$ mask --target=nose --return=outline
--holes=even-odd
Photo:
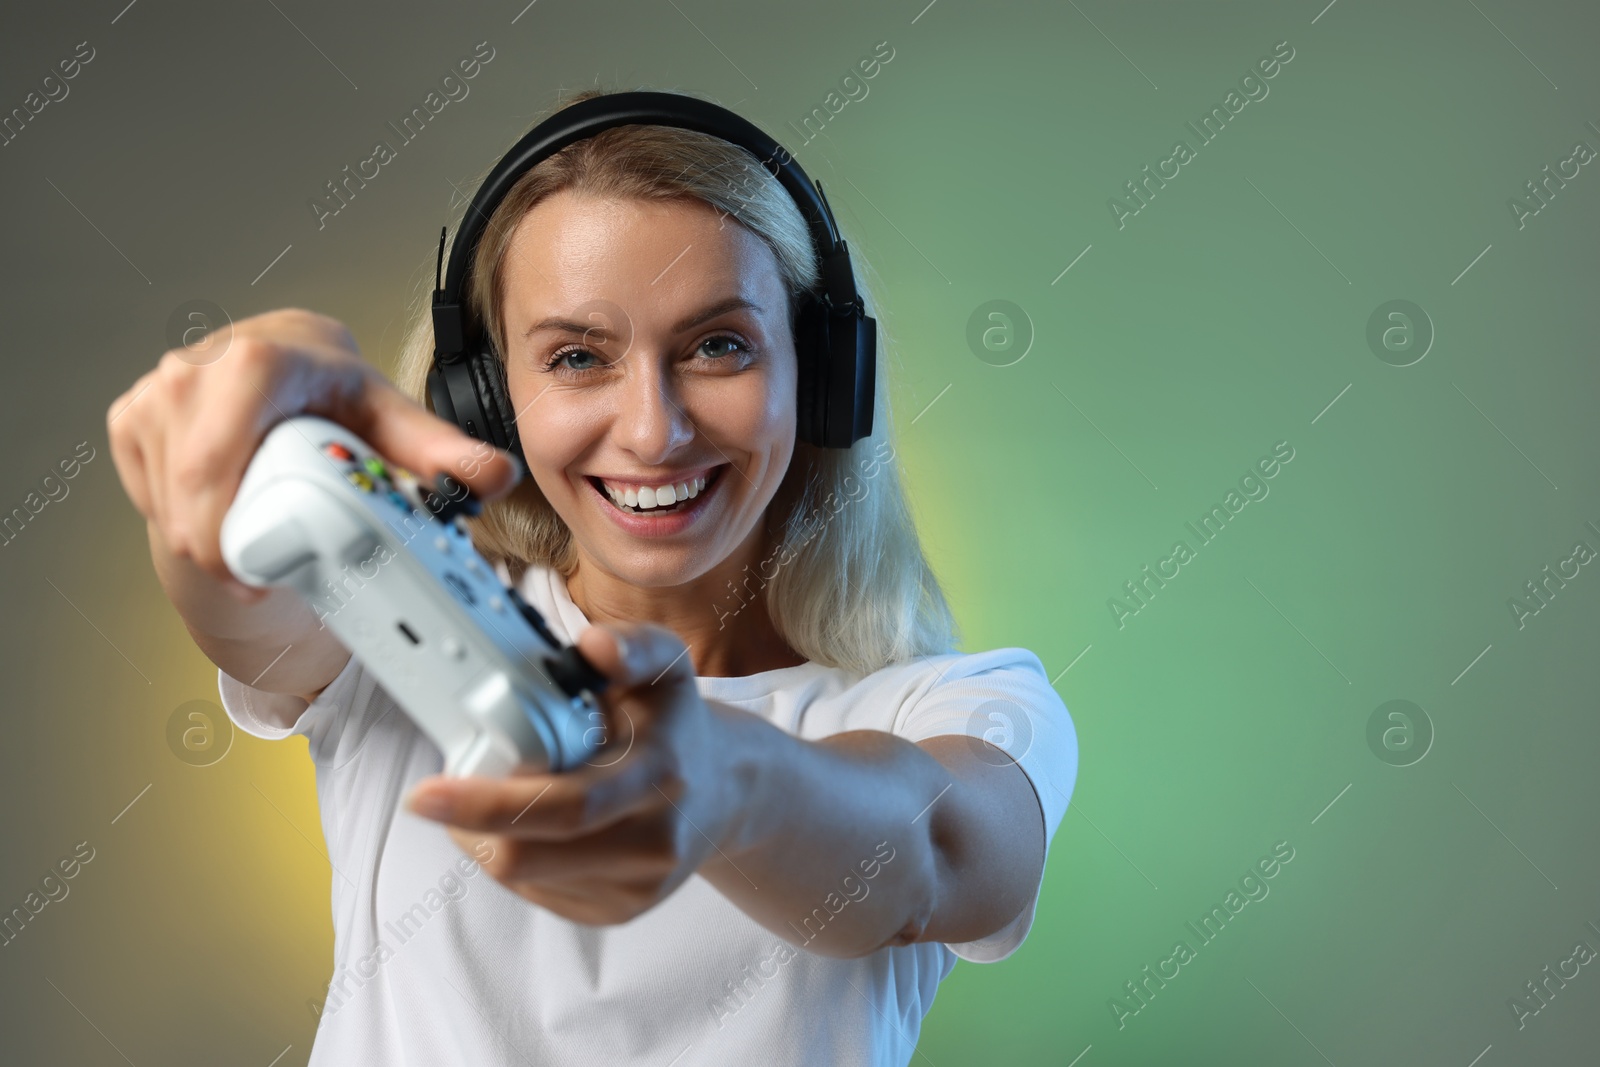
[[[696,430],[675,391],[671,376],[663,367],[663,361],[636,347],[629,357],[629,366],[622,388],[622,397],[612,432],[620,445],[635,454],[643,465],[660,465],[694,437]]]

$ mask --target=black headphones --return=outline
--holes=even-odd
[[[820,258],[821,294],[806,294],[796,317],[795,340],[798,359],[797,434],[801,440],[823,447],[846,448],[872,432],[875,385],[876,321],[867,315],[857,290],[847,250],[819,183],[808,178],[787,150],[751,123],[732,112],[698,98],[664,92],[622,92],[587,99],[563,109],[531,130],[498,162],[478,190],[451,246],[448,267],[437,280],[432,303],[435,350],[427,387],[433,411],[475,437],[518,455],[520,451],[515,415],[505,383],[504,367],[482,325],[469,314],[465,295],[472,259],[494,211],[523,173],[570,144],[613,127],[638,124],[682,128],[713,135],[750,151],[780,182],[802,211]],[[437,274],[443,269],[444,237],[441,232]]]

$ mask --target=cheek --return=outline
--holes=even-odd
[[[777,449],[786,449],[791,446],[797,424],[795,382],[792,366],[781,362],[761,375],[749,373],[726,379],[712,379],[697,391],[686,408],[701,432],[720,444],[724,442],[749,452],[754,461],[759,462]]]
[[[740,487],[762,497],[780,479],[792,456],[797,424],[793,391],[774,389],[771,382],[748,375],[740,380],[718,383],[722,388],[708,387],[685,408],[703,441],[708,439],[737,466],[745,469],[747,477],[737,480]],[[720,458],[714,451],[707,454],[713,463]]]
[[[518,420],[519,439],[530,476],[552,504],[574,496],[578,490],[568,479],[567,470],[578,462],[592,434],[585,429],[586,422],[554,404],[546,405],[542,399]]]
[[[548,497],[570,491],[562,472],[579,457],[593,433],[594,419],[579,398],[581,394],[569,393],[539,380],[531,372],[511,370],[508,374],[507,389],[514,411],[518,413],[516,421],[521,447],[531,475]]]

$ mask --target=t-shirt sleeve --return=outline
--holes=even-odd
[[[893,732],[914,742],[949,734],[979,737],[997,746],[1019,765],[1032,785],[1043,815],[1045,856],[1048,861],[1050,841],[1065,814],[1076,779],[1078,756],[1076,733],[1067,707],[1051,685],[1039,657],[1024,648],[1007,648],[938,661],[941,671],[927,692],[900,713]],[[980,940],[947,945],[960,959],[981,963],[997,962],[1017,951],[1031,929],[1043,876],[1028,904],[1006,927]]]
[[[325,754],[331,751],[346,723],[359,716],[364,705],[373,699],[375,687],[353,654],[335,679],[297,716],[296,711],[303,702],[293,695],[257,690],[218,669],[218,680],[222,707],[232,722],[244,733],[267,740],[278,740],[297,735],[307,736],[311,758],[322,763]]]

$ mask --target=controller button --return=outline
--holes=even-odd
[[[375,487],[372,481],[365,472],[358,470],[353,470],[347,473],[347,477],[350,482],[365,492],[370,493],[375,492]]]
[[[387,472],[382,460],[374,456],[366,458],[363,465],[372,478],[377,481],[383,481],[387,480]]]
[[[542,614],[522,596],[519,590],[514,587],[507,587],[506,593],[524,619],[543,641],[552,648],[559,648],[561,643],[550,630]]]
[[[322,449],[325,455],[334,460],[342,462],[354,462],[354,456],[348,448],[337,442],[330,441],[324,444]]]
[[[460,575],[447,571],[443,574],[442,579],[461,600],[469,606],[476,606],[477,598],[469,584]]]
[[[405,506],[408,510],[419,511],[426,511],[426,505],[420,492],[420,487],[413,477],[406,470],[390,465],[389,470],[394,486],[394,490],[406,501]]]

